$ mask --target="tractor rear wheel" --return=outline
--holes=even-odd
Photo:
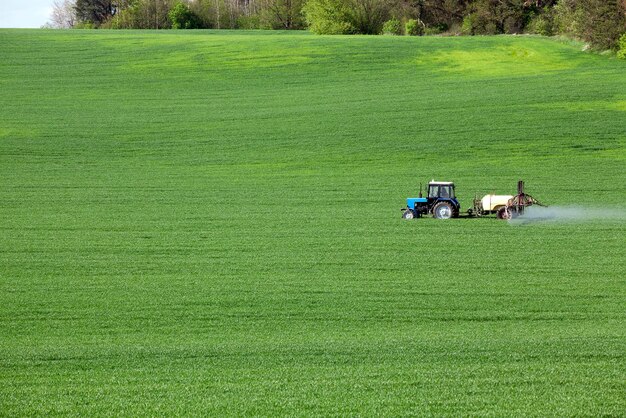
[[[453,215],[453,208],[451,204],[447,202],[438,202],[433,209],[433,214],[434,218],[439,219],[450,219]]]
[[[412,219],[415,217],[413,211],[412,211],[409,209],[407,209],[404,213],[403,211],[402,218],[404,219],[408,219],[406,220]]]

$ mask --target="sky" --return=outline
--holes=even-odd
[[[0,28],[38,28],[45,24],[49,20],[52,8],[52,4],[54,0],[0,0]]]

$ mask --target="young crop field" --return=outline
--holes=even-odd
[[[86,31],[0,30],[0,416],[338,415],[535,416],[624,415],[626,402],[626,62],[580,50],[582,45],[539,37],[423,37],[314,36],[304,33],[201,31]],[[571,215],[510,223],[495,218],[403,221],[400,210],[431,179],[455,182],[463,210],[484,193],[514,194],[518,178],[525,180],[528,194]]]

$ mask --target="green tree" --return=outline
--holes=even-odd
[[[594,49],[617,49],[620,35],[626,31],[626,1],[622,0],[561,0],[554,8],[555,22],[558,32],[565,35],[576,37],[590,43]]]
[[[527,3],[526,0],[478,0],[470,6],[473,16],[472,22],[473,24],[472,33],[479,34],[517,33],[522,31],[526,21],[528,9],[525,7]]]
[[[217,22],[215,10],[215,0],[195,0],[189,4],[190,9],[198,18],[200,22],[201,27],[206,28],[210,28],[217,27]]]
[[[621,0],[587,0],[579,2],[585,19],[582,34],[583,39],[589,42],[594,48],[603,50],[610,49],[617,49],[620,36],[626,31],[626,11],[624,4]]]
[[[189,4],[191,9],[200,18],[203,27],[211,27],[219,29],[236,28],[238,20],[243,16],[249,17],[257,11],[257,7],[256,3],[261,0],[195,0]]]
[[[445,30],[455,25],[460,25],[466,13],[469,6],[474,0],[404,0],[405,9],[412,10],[408,13],[413,17],[418,18],[428,27],[436,27]]]
[[[582,34],[585,19],[581,8],[578,7],[578,0],[561,0],[556,4],[552,10],[554,14],[554,23],[556,31],[560,34],[572,37],[578,37]]]
[[[137,28],[152,29],[165,29],[171,27],[171,23],[169,20],[168,14],[174,3],[174,0],[135,0],[134,4],[135,12],[135,19],[137,23]]]

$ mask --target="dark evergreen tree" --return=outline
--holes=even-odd
[[[95,25],[96,27],[109,20],[114,15],[116,10],[112,1],[110,0],[76,0],[75,9],[77,19],[82,22],[89,22]]]

